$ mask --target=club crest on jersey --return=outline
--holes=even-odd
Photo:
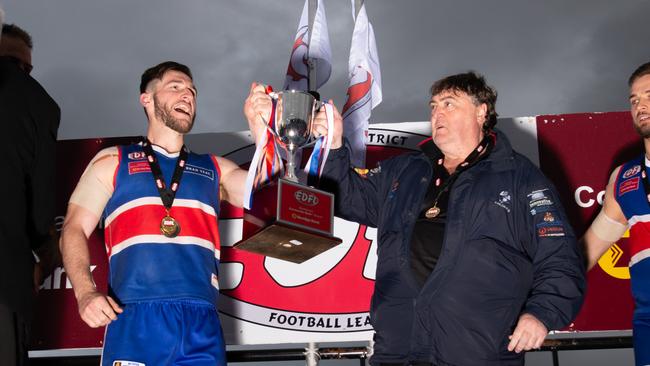
[[[146,158],[146,156],[144,152],[140,151],[136,151],[128,154],[127,156],[129,160],[145,160]]]
[[[634,175],[638,174],[641,170],[641,166],[640,165],[636,165],[632,167],[625,171],[622,177],[624,179],[626,179],[633,176]]]

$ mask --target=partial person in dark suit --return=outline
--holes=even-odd
[[[54,183],[55,177],[55,150],[57,131],[60,119],[59,107],[38,82],[28,75],[31,68],[31,39],[27,33],[14,26],[3,26],[3,33],[0,39],[0,122],[2,130],[0,134],[0,154],[3,172],[0,181],[0,190],[2,196],[0,207],[0,365],[26,365],[29,361],[27,355],[30,323],[34,298],[34,272],[35,257],[32,250],[46,241],[54,217],[55,199]],[[3,19],[0,8],[0,26]],[[16,37],[15,30],[21,30]]]

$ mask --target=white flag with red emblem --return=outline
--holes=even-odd
[[[353,18],[355,22],[350,51],[348,70],[349,76],[349,86],[347,92],[347,100],[342,111],[344,123],[344,136],[350,141],[353,166],[365,167],[365,142],[367,135],[369,120],[372,109],[378,105],[382,100],[380,65],[375,40],[374,32],[366,13],[365,4],[362,3],[355,20],[355,0],[351,0]]]
[[[316,70],[314,86],[318,89],[327,82],[331,74],[331,51],[328,32],[327,21],[324,6],[321,0],[317,0],[317,8],[312,28],[312,34],[309,38],[308,16],[309,12],[308,7],[309,0],[306,0],[302,13],[291,54],[284,86],[283,89],[308,90],[309,84],[309,62],[312,62]]]

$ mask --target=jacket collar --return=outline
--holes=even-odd
[[[484,162],[490,162],[494,169],[501,170],[513,169],[513,161],[514,153],[508,139],[504,133],[495,127],[494,131],[496,135],[496,142],[489,155],[481,160]],[[432,138],[430,137],[419,144],[418,146],[424,155],[434,161],[442,157],[443,155],[439,148],[435,144]]]

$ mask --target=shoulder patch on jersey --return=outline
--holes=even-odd
[[[141,173],[146,173],[151,171],[151,169],[149,163],[145,160],[146,161],[128,162],[128,169],[129,175],[131,175]]]
[[[619,184],[618,191],[619,196],[629,192],[638,190],[639,188],[640,179],[639,177],[636,177],[626,180]]]

